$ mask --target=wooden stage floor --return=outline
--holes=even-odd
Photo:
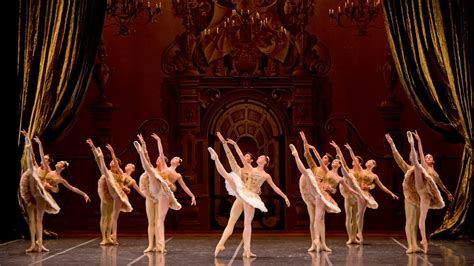
[[[366,235],[364,246],[356,245],[346,246],[344,236],[328,236],[327,243],[333,252],[310,253],[306,252],[310,245],[309,237],[304,235],[268,234],[255,234],[252,239],[252,250],[258,257],[250,259],[242,259],[242,249],[241,234],[234,234],[226,244],[226,248],[216,259],[212,254],[220,236],[216,234],[176,234],[170,233],[166,235],[167,242],[166,246],[168,253],[164,255],[160,253],[142,253],[148,244],[146,236],[119,236],[120,246],[99,246],[99,237],[64,237],[54,240],[45,240],[45,246],[51,250],[46,253],[33,253],[25,254],[25,249],[29,247],[30,242],[22,239],[0,242],[0,265],[151,265],[303,265],[455,265],[474,265],[474,242],[467,240],[431,240],[428,254],[405,254],[406,240],[401,236],[376,236]]]

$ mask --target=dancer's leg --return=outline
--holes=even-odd
[[[104,203],[106,202],[101,202],[100,209],[101,213],[100,224],[100,228],[101,232],[102,240],[99,245],[104,245],[113,244],[110,240],[111,222],[111,214],[113,206],[112,204]]]
[[[225,248],[225,243],[227,240],[232,234],[236,223],[243,211],[243,205],[242,201],[238,198],[236,198],[232,206],[229,219],[225,229],[215,249],[215,251],[214,255],[217,256],[219,252],[223,251]]]
[[[225,178],[228,183],[233,190],[236,191],[236,186],[234,181],[231,175],[227,172],[222,164],[219,159],[217,154],[213,148],[209,147],[208,146],[208,150],[211,156],[211,159],[215,161],[215,165],[218,172],[223,178]]]
[[[307,252],[311,252],[316,250],[316,248],[314,242],[315,239],[314,224],[315,209],[316,209],[315,203],[310,202],[306,202],[306,204],[309,216],[309,224],[311,239],[311,245]]]
[[[114,199],[113,206],[111,221],[112,221],[112,227],[111,225],[112,230],[111,239],[113,240],[113,244],[118,245],[117,231],[118,217],[119,219],[120,209],[123,203],[119,200],[121,199]]]
[[[33,252],[38,251],[36,244],[36,209],[34,205],[29,205],[27,206],[28,224],[31,241],[31,245],[30,246],[25,252],[30,253],[28,252]]]
[[[154,247],[155,229],[155,205],[156,205],[151,198],[147,197],[146,200],[146,212],[148,223],[148,247],[144,250],[145,254],[147,252],[155,251]]]
[[[316,209],[315,213],[314,224],[315,238],[314,243],[316,247],[316,252],[320,252],[321,250],[321,234],[322,226],[324,226],[323,217],[324,219],[324,215],[325,209],[324,211],[325,206],[321,198],[317,197],[316,202]]]
[[[325,230],[325,214],[326,212],[325,209],[322,215],[322,217],[321,224],[322,222],[321,230],[320,235],[321,233],[321,250],[324,251],[328,252],[332,252],[332,250],[326,245]]]
[[[165,244],[164,222],[169,208],[169,200],[167,196],[162,194],[159,199],[158,204],[158,217],[156,222],[157,232],[157,236],[155,237],[156,241],[156,245],[157,251],[158,251],[162,253],[166,253]]]
[[[407,247],[406,253],[408,254],[413,253],[415,252],[416,238],[416,234],[415,236],[415,240],[413,243],[413,226],[415,211],[415,206],[408,201],[406,197],[405,198],[404,202],[405,210],[405,215],[406,221],[405,226],[405,230],[407,241],[408,249]],[[415,225],[416,227],[416,222]]]
[[[43,242],[43,218],[46,206],[46,202],[43,200],[37,200],[36,205],[36,225],[37,239],[38,251],[41,252],[43,251],[48,252],[49,250],[44,247]]]
[[[243,204],[244,212],[244,220],[243,241],[243,247],[244,245],[243,257],[249,258],[252,257],[256,257],[256,255],[255,254],[251,252],[251,243],[252,223],[251,225],[254,216],[255,208],[252,206],[244,202]]]
[[[419,225],[420,232],[422,239],[421,243],[423,251],[426,254],[428,251],[428,241],[426,236],[426,232],[425,225],[427,214],[429,208],[430,200],[429,195],[425,194],[420,194],[420,216],[418,225]]]
[[[357,223],[358,231],[357,235],[360,243],[362,244],[363,242],[363,232],[364,218],[365,212],[367,205],[366,201],[362,199],[358,198],[357,203],[358,201],[357,212]]]

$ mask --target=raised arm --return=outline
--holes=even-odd
[[[303,131],[300,131],[299,133],[303,142],[304,150],[304,156],[309,167],[313,172],[314,173],[316,173],[317,172],[319,167],[318,166],[314,160],[311,154],[310,150],[310,146]]]
[[[391,148],[392,153],[395,160],[400,169],[405,173],[407,172],[410,167],[410,166],[403,158],[398,151],[393,140],[389,134],[388,133],[384,135]]]
[[[216,134],[222,144],[232,171],[240,175],[241,168],[238,164],[233,154],[228,145],[228,143],[224,138],[220,132],[217,132]]]
[[[88,195],[79,189],[69,184],[64,178],[60,177],[58,179],[59,183],[63,185],[68,189],[75,193],[80,195],[84,197],[86,203],[91,201]]]
[[[350,145],[346,143],[344,146],[348,149],[349,152],[354,163],[353,164],[353,170],[357,172],[359,172],[363,170],[361,165],[358,159],[354,153]]]
[[[178,180],[177,180],[182,189],[191,197],[191,206],[195,206],[196,204],[195,196],[194,195],[191,191],[187,186],[184,181],[181,175],[182,174],[178,174],[179,176]]]
[[[333,141],[332,140],[329,144],[335,148],[336,152],[337,155],[341,162],[341,166],[346,168],[347,170],[347,172],[350,168],[345,160],[341,150],[339,146]]]
[[[168,167],[168,166],[165,160],[165,156],[163,150],[161,139],[156,133],[152,134],[152,137],[156,139],[159,153],[158,156],[158,162],[157,166],[159,171],[163,171],[161,170]]]
[[[271,176],[268,174],[266,174],[266,179],[267,183],[271,186],[274,191],[284,199],[287,206],[288,207],[290,207],[290,200],[289,202],[288,198],[274,183]]]
[[[118,170],[122,176],[124,173],[119,164],[119,162],[111,145],[107,143],[105,147],[110,151],[112,159],[116,165]]]
[[[46,162],[43,147],[40,139],[37,136],[33,138],[38,145],[41,159],[41,163],[46,175],[51,170],[49,166],[49,165],[46,164]]]
[[[392,198],[397,200],[400,198],[384,186],[377,175],[376,174],[374,180],[375,184],[376,184],[386,193],[392,196]]]
[[[319,153],[314,146],[310,145],[309,146],[309,147],[314,153],[320,165],[320,167],[324,172],[325,173],[329,172],[329,170],[325,164],[323,163],[322,158],[321,158]]]
[[[227,139],[227,143],[233,145],[244,167],[248,169],[252,167],[245,159],[244,155],[238,145],[235,141],[231,139]]]

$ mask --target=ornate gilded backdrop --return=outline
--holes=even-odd
[[[329,51],[316,37],[304,30],[308,19],[313,13],[313,4],[311,0],[263,1],[249,1],[173,0],[174,15],[182,18],[185,31],[177,36],[164,52],[162,59],[162,70],[169,76],[163,81],[161,107],[171,126],[171,137],[175,138],[177,153],[184,157],[183,174],[200,198],[199,205],[192,217],[193,221],[182,221],[183,226],[215,229],[225,226],[233,199],[228,196],[220,176],[215,172],[206,149],[209,145],[215,148],[224,162],[225,157],[220,144],[214,135],[218,130],[225,136],[236,140],[244,151],[249,151],[256,155],[265,154],[271,157],[270,167],[266,170],[273,176],[275,182],[288,194],[294,207],[288,209],[284,207],[284,202],[265,184],[262,190],[262,198],[270,211],[265,214],[257,212],[254,222],[254,228],[293,229],[307,226],[308,220],[305,207],[299,196],[297,169],[289,158],[288,143],[299,143],[298,130],[304,130],[315,142],[323,141],[321,134],[330,109],[330,84],[325,76],[330,67]]]

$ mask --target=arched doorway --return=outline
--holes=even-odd
[[[214,136],[218,130],[226,138],[230,138],[236,141],[243,152],[250,152],[257,157],[262,154],[270,156],[270,165],[266,170],[272,177],[274,182],[284,190],[285,185],[285,163],[281,159],[285,151],[285,132],[282,119],[275,112],[274,108],[270,104],[266,104],[260,99],[245,98],[232,100],[216,108],[216,112],[208,112],[214,115],[209,120],[209,145],[216,150],[226,169],[231,171],[221,144]],[[209,185],[211,214],[211,229],[217,229],[225,227],[234,198],[233,196],[229,196],[225,187],[224,180],[215,170],[210,160]],[[280,196],[276,195],[269,186],[263,184],[261,197],[268,209],[269,213],[256,212],[253,224],[254,229],[262,228],[284,229],[284,204]],[[242,227],[242,220],[238,221],[236,227]],[[236,153],[234,155],[240,163]],[[227,102],[225,98],[221,102]]]

